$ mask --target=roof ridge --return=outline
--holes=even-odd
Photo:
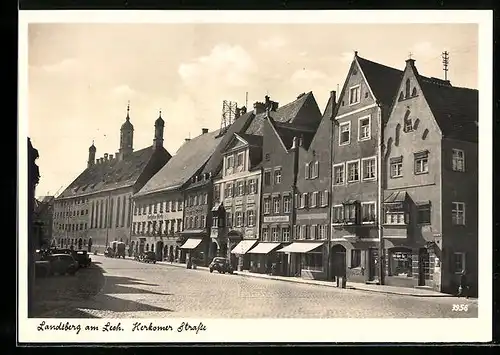
[[[306,100],[304,99],[312,94],[312,91],[310,91],[308,92],[303,94],[302,96],[298,97],[294,100],[284,105],[277,108],[277,112],[278,111],[281,109],[291,105],[295,103],[300,100]]]
[[[358,60],[360,59],[370,63],[378,65],[385,68],[400,72],[402,73],[404,71],[387,65],[383,64],[358,56],[357,58]]]

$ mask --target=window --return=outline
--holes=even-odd
[[[218,184],[216,185],[214,185],[213,198],[214,202],[220,202],[220,185]]]
[[[194,220],[192,228],[193,226],[193,228],[197,228],[199,227],[198,220],[198,216],[194,216]]]
[[[311,195],[310,203],[310,207],[316,207],[318,203],[318,192],[312,192]]]
[[[321,200],[320,203],[321,207],[325,207],[328,206],[329,195],[329,191],[328,190],[324,190],[321,194],[320,196]]]
[[[233,168],[234,162],[234,156],[230,155],[232,156],[228,156],[226,161],[227,163],[227,168],[230,169],[228,168]]]
[[[242,152],[237,154],[237,166],[243,166],[244,160],[244,153]]]
[[[291,204],[291,200],[290,196],[284,196],[283,199],[283,213],[290,213]]]
[[[315,239],[317,238],[317,234],[318,226],[316,225],[311,225],[309,229],[309,236],[308,234],[309,239]]]
[[[349,90],[349,105],[352,105],[358,103],[360,99],[360,85],[352,87]]]
[[[453,171],[457,171],[461,172],[465,171],[465,154],[463,150],[455,149],[453,149],[452,166]]]
[[[455,253],[454,254],[454,269],[455,273],[462,273],[465,269],[465,260],[466,260],[465,256],[466,254],[462,252],[457,252]]]
[[[376,159],[377,158],[373,157],[372,158],[368,158],[362,159],[362,172],[363,180],[367,180],[376,179]]]
[[[230,212],[226,212],[226,226],[228,227],[232,227],[233,225],[233,214]]]
[[[333,222],[334,224],[338,224],[343,223],[344,219],[344,206],[342,205],[336,205],[338,206],[333,206],[332,215],[333,213]]]
[[[148,214],[151,214],[152,212],[152,206],[153,205],[149,204],[148,209]],[[119,206],[120,204],[120,197],[118,197],[118,201],[117,205]],[[118,212],[119,208],[118,206],[117,210]]]
[[[256,181],[255,179],[251,179],[249,180],[248,181],[248,189],[249,189],[248,193],[251,194],[255,194],[257,190],[256,189]]]
[[[386,224],[395,225],[402,225],[406,224],[405,221],[405,213],[404,211],[394,210],[390,210],[386,212]]]
[[[247,226],[252,227],[255,225],[255,214],[254,210],[248,210],[247,213]]]
[[[274,214],[280,214],[281,210],[280,207],[280,199],[279,197],[275,197],[274,199],[273,197],[273,208]]]
[[[171,201],[170,203],[171,211],[174,212],[176,211],[176,201]]]
[[[407,79],[405,83],[405,98],[409,98],[410,96],[410,79]]]
[[[344,219],[345,223],[350,224],[357,224],[357,213],[358,207],[357,203],[350,203],[344,205]]]
[[[300,228],[300,235],[301,239],[308,239],[308,230],[307,225],[301,225]]]
[[[417,206],[417,223],[420,224],[430,224],[431,222],[431,207],[430,203],[424,203],[426,204],[421,204]]]
[[[245,185],[244,186],[244,181],[238,181],[237,185],[238,187],[238,196],[243,196],[245,193],[244,189]]]
[[[348,162],[347,165],[347,181],[350,182],[355,182],[359,181],[359,161],[355,161],[351,162]]]
[[[158,207],[157,209],[158,204],[156,202],[153,207],[153,213],[156,214],[157,212],[157,211]]]
[[[344,184],[345,180],[345,168],[344,163],[342,163],[334,165],[333,170],[334,168],[334,185],[340,185]]]
[[[346,122],[341,124],[340,123],[339,138],[339,145],[348,145],[350,142],[350,128],[351,124],[350,122]]]
[[[227,188],[227,192],[226,197],[229,198],[233,197],[234,193],[233,195],[233,183],[229,182],[229,184],[228,182],[226,186]]]
[[[277,228],[276,226],[271,228],[271,233],[272,241],[274,242],[278,242],[279,240],[279,233],[278,226]]]
[[[281,229],[282,233],[282,240],[283,242],[287,242],[290,241],[290,228],[288,227],[284,227]]]
[[[412,254],[410,249],[397,249],[389,251],[389,269],[388,271],[390,276],[407,277],[412,277]]]
[[[374,202],[365,202],[367,203],[362,203],[362,222],[365,223],[374,223],[376,220],[376,203]]]
[[[412,119],[410,116],[410,112],[411,111],[407,110],[404,117],[404,129],[403,127],[404,132],[409,132],[413,131],[413,126]]]
[[[198,195],[195,195],[194,198],[194,203],[193,201],[194,206],[196,206],[201,203],[201,198],[200,200]]]
[[[359,118],[358,125],[358,139],[359,141],[368,140],[371,138],[371,121],[370,116],[367,117]]]
[[[182,200],[178,200],[177,202],[178,206],[177,204],[178,208],[178,211],[182,211],[183,209],[183,202]]]
[[[200,216],[201,228],[206,228],[206,218],[204,216]]]
[[[280,184],[281,182],[282,177],[281,168],[279,168],[274,171],[274,184]]]
[[[268,241],[269,239],[269,233],[268,228],[263,228],[262,231],[262,240],[264,241]]]
[[[264,201],[264,209],[263,213],[265,214],[269,214],[270,212],[270,200],[269,198],[265,198]]]
[[[326,239],[327,235],[327,225],[319,225],[319,227],[317,239],[320,240]]]
[[[352,249],[351,252],[351,268],[356,268],[361,266],[361,250],[359,249]]]
[[[310,163],[306,163],[305,166],[304,174],[305,178],[305,179],[309,179],[311,178],[310,173]]]
[[[313,179],[314,179],[318,178],[319,174],[319,162],[317,161],[310,163],[311,170],[310,174],[310,178]]]
[[[164,208],[164,204],[165,203],[161,202],[159,204],[159,212],[162,213],[163,213]]]
[[[236,226],[239,227],[243,226],[243,215],[241,211],[236,211],[235,216],[236,214]]]
[[[461,202],[453,202],[452,205],[452,223],[455,225],[465,225],[465,203]]]
[[[300,207],[303,208],[307,208],[308,206],[308,193],[304,193],[300,195]]]
[[[265,171],[264,174],[264,184],[267,186],[271,185],[271,171]]]
[[[427,150],[422,152],[414,153],[415,168],[414,166],[414,168],[415,174],[419,174],[428,173],[428,154]]]
[[[165,212],[170,212],[170,201],[166,201],[165,204]],[[190,197],[190,201],[192,198],[193,197]]]
[[[403,175],[403,158],[401,155],[400,157],[390,158],[390,174],[391,178],[395,178],[402,177]]]

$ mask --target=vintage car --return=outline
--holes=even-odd
[[[153,251],[148,251],[143,254],[143,257],[141,261],[148,263],[156,263],[156,253]]]
[[[77,260],[80,267],[86,267],[90,266],[91,262],[91,258],[89,256],[87,251],[85,250],[81,250],[76,252],[76,260]]]
[[[71,275],[75,275],[79,267],[78,262],[74,259],[72,255],[64,253],[59,254],[54,254],[47,256],[46,260],[50,263],[50,274],[58,274],[63,275],[67,274]]]
[[[224,274],[225,272],[232,274],[233,270],[228,259],[223,257],[215,257],[212,261],[209,266],[209,270],[211,274],[214,270]]]
[[[111,257],[120,258],[125,258],[126,254],[126,245],[124,242],[114,241],[111,244],[111,248],[113,251],[113,256]]]

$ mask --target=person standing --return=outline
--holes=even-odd
[[[466,297],[468,300],[469,296],[469,286],[467,282],[466,272],[465,270],[461,273],[460,278],[460,283],[459,288],[458,297]]]

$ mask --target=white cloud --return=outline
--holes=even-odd
[[[69,58],[61,61],[61,62],[50,65],[45,65],[41,67],[44,71],[52,73],[59,72],[67,72],[75,69],[78,63],[79,62],[75,59]]]
[[[423,41],[425,42],[419,42],[413,45],[410,49],[410,51],[415,59],[418,59],[424,57],[433,57],[440,54],[440,50],[439,52],[433,45],[433,44],[427,41]]]
[[[316,70],[302,69],[303,70],[298,70],[294,72],[290,79],[292,83],[297,84],[299,84],[305,82],[310,82],[319,81],[323,80],[327,78],[327,75],[324,73]]]
[[[185,84],[189,85],[194,84],[198,89],[200,84],[211,83],[219,83],[231,86],[243,86],[247,84],[250,75],[257,71],[257,66],[249,54],[242,47],[237,45],[233,46],[228,44],[218,44],[212,50],[209,55],[200,57],[189,63],[183,63],[178,67],[178,72]]]
[[[286,40],[280,37],[274,36],[275,37],[270,37],[259,41],[258,43],[261,48],[266,49],[279,49],[283,47],[287,44]]]

